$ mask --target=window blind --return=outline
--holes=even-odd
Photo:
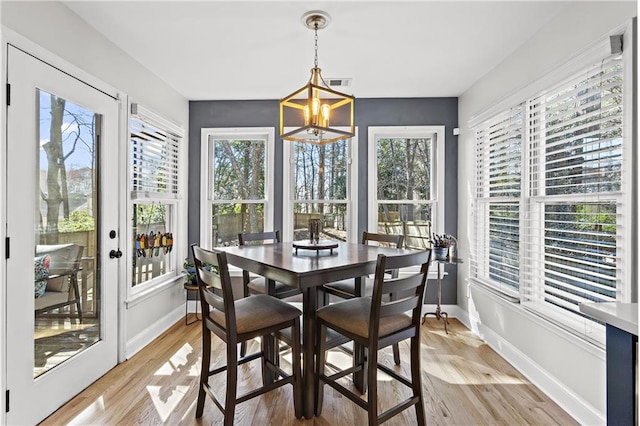
[[[179,151],[179,143],[181,136],[169,130],[158,121],[154,120],[147,115],[133,113],[130,120],[130,165],[132,198],[174,199],[178,197],[179,185],[178,179]]]
[[[578,303],[589,301],[603,302],[616,300],[619,289],[621,248],[629,229],[625,229],[621,221],[623,205],[622,191],[623,134],[623,72],[621,59],[613,57],[601,61],[530,101],[528,115],[530,125],[529,164],[529,183],[532,195],[530,211],[524,227],[530,230],[523,277],[524,300],[533,303],[532,307],[544,310],[551,306],[580,315]]]
[[[472,274],[477,278],[495,285],[517,291],[519,284],[520,230],[519,230],[522,156],[522,132],[523,128],[522,105],[497,115],[476,127],[476,151],[475,178],[476,186],[475,215],[475,244],[471,259]]]

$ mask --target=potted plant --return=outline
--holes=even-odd
[[[196,274],[196,270],[195,263],[188,258],[184,260],[182,273],[186,275],[185,285],[196,286],[197,288],[198,284]],[[215,270],[217,273],[218,269],[210,264],[204,264],[204,269],[210,271]]]
[[[189,259],[185,259],[183,266],[183,272],[186,276],[185,284],[192,286],[197,286],[196,273],[195,263]]]
[[[457,244],[457,239],[453,235],[445,234],[437,234],[433,234],[432,246],[433,252],[436,260],[451,260],[454,256],[454,251]]]

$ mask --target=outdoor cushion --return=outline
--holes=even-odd
[[[35,291],[34,295],[36,299],[43,296],[45,292],[47,284],[47,278],[49,277],[50,259],[50,255],[44,255],[42,256],[38,256],[34,258],[34,273]]]

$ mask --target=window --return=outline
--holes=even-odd
[[[342,140],[329,144],[321,145],[299,142],[286,142],[284,146],[284,158],[289,158],[288,165],[289,181],[285,177],[284,216],[283,221],[284,227],[283,240],[308,240],[308,227],[309,219],[321,219],[321,238],[325,239],[345,241],[355,241],[355,226],[351,221],[356,217],[351,199],[353,180],[350,172],[357,169],[354,160],[355,147],[354,138]],[[291,182],[287,187],[286,182]]]
[[[273,214],[268,192],[268,177],[273,171],[273,145],[274,133],[273,129],[247,128],[245,129],[204,129],[202,141],[203,199],[201,205],[202,212],[201,235],[202,244],[210,247],[238,245],[238,234],[246,232],[261,232],[272,228]]]
[[[472,262],[472,268],[478,278],[485,278],[506,291],[519,289],[520,253],[520,232],[519,227],[520,213],[522,146],[522,107],[520,106],[496,116],[476,128],[476,201],[474,236],[477,246],[478,253],[483,253],[482,262]]]
[[[623,57],[618,55],[596,61],[513,108],[475,126],[476,146],[475,252],[472,256],[472,275],[476,280],[495,286],[504,291],[516,291],[525,307],[592,340],[603,342],[603,327],[585,317],[579,310],[580,302],[630,301],[629,286],[623,263],[630,250],[629,224],[624,222],[630,215],[630,172],[627,158],[629,149],[624,122],[624,87]]]
[[[369,155],[369,229],[374,232],[405,235],[405,247],[419,249],[430,248],[432,232],[444,232],[444,126],[432,127],[369,127],[370,150]]]
[[[131,272],[131,287],[138,288],[147,283],[160,281],[164,277],[175,277],[179,262],[174,248],[174,240],[178,235],[177,220],[179,208],[184,204],[178,171],[181,160],[182,129],[170,123],[139,105],[131,104],[129,157],[130,165],[130,199],[129,208],[133,257]]]

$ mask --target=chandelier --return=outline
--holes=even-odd
[[[329,14],[321,11],[311,11],[302,16],[303,25],[314,31],[314,65],[311,69],[311,75],[307,84],[280,101],[280,135],[282,139],[324,145],[355,136],[354,115],[354,97],[331,89],[322,77],[321,70],[318,66],[318,30],[326,28],[330,20]]]

